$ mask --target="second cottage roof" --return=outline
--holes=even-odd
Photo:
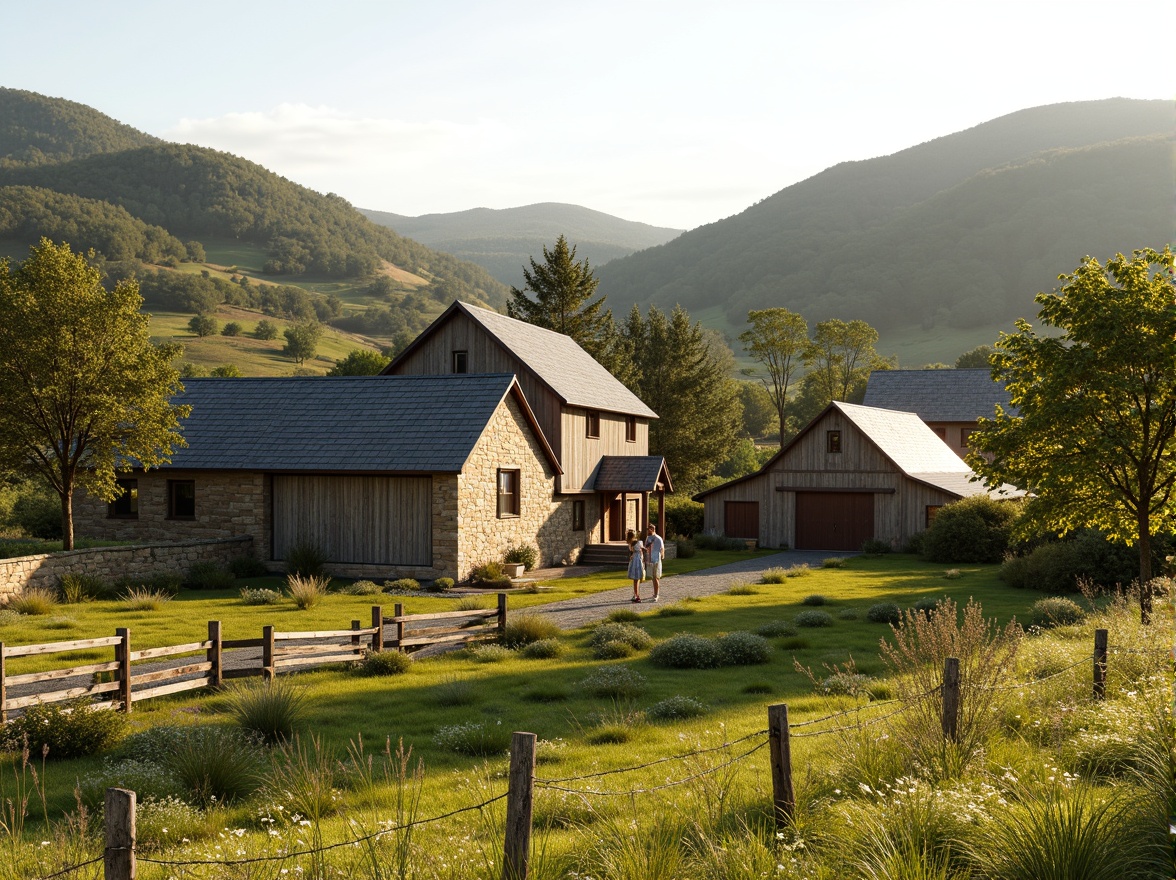
[[[871,372],[863,401],[866,406],[916,413],[924,422],[975,422],[979,417],[992,418],[998,403],[1006,412],[1011,410],[1009,395],[1003,384],[993,380],[987,367],[961,369],[881,370]]]

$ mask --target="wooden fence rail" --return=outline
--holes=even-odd
[[[505,631],[507,595],[500,592],[496,609],[406,615],[398,602],[394,617],[384,618],[382,606],[371,606],[371,626],[363,627],[354,619],[349,629],[280,632],[266,625],[260,638],[223,639],[221,621],[209,621],[207,640],[133,650],[130,628],[117,628],[115,636],[41,644],[9,646],[0,641],[0,724],[8,720],[8,712],[41,703],[63,702],[80,697],[110,695],[108,699],[91,704],[96,708],[116,708],[129,713],[135,702],[194,689],[219,686],[226,680],[259,675],[270,681],[278,672],[357,660],[368,653],[390,648],[412,652],[430,646],[454,646],[493,638]],[[8,675],[7,664],[10,659],[93,650],[113,647],[115,659],[46,671]],[[260,660],[225,668],[224,650],[260,649]],[[136,663],[164,661],[188,656],[189,661],[162,669],[135,667]],[[9,688],[43,685],[65,684],[58,689],[38,689],[33,693],[9,696]],[[386,625],[394,628],[395,636],[385,640]],[[84,685],[69,680],[88,677]]]

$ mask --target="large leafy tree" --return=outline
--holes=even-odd
[[[785,413],[790,389],[803,363],[809,344],[807,321],[800,315],[783,308],[762,309],[748,312],[749,329],[740,334],[739,338],[747,352],[762,365],[766,373],[761,380],[771,399],[782,427],[785,423]],[[785,442],[783,429],[780,438],[781,449]]]
[[[593,299],[599,283],[586,259],[576,261],[576,246],[569,246],[565,236],[560,235],[552,249],[543,246],[543,262],[530,258],[530,269],[523,268],[525,283],[523,290],[512,287],[507,307],[510,316],[569,336],[622,381],[629,379],[630,354],[616,327],[611,311],[604,308],[605,296]]]
[[[167,463],[173,446],[184,445],[178,422],[189,413],[188,407],[171,404],[170,397],[183,388],[171,361],[181,351],[178,345],[153,345],[148,335],[148,318],[139,311],[142,301],[134,281],[122,281],[109,291],[101,285],[101,274],[67,246],[42,239],[14,272],[6,259],[0,266],[0,464],[40,474],[60,496],[64,549],[73,549],[72,499],[76,488],[108,501],[117,497],[116,472],[133,464],[147,468]]]
[[[1002,334],[991,361],[994,378],[1005,382],[1016,414],[998,409],[994,419],[984,419],[969,440],[969,464],[992,484],[1007,482],[1033,492],[1022,528],[1046,526],[1064,533],[1080,527],[1098,527],[1110,536],[1136,544],[1139,552],[1142,617],[1146,623],[1151,614],[1152,534],[1176,524],[1173,490],[1176,480],[1176,288],[1173,283],[1173,253],[1143,249],[1128,258],[1118,254],[1104,266],[1087,256],[1072,274],[1059,276],[1060,286],[1053,294],[1038,293],[1040,324],[1058,331],[1039,334],[1025,321],[1017,321],[1015,334]]]
[[[806,347],[804,359],[810,370],[809,375],[826,404],[833,400],[857,402],[862,398],[870,372],[890,364],[876,353],[875,346],[879,339],[878,332],[864,320],[843,321],[836,318],[816,323],[812,339]]]
[[[652,306],[646,319],[634,305],[622,332],[633,354],[636,377],[629,387],[660,416],[650,427],[650,452],[664,456],[679,491],[691,491],[727,457],[740,435],[743,417],[737,381],[731,377],[733,357],[721,340],[708,336],[698,322],[692,323],[687,312],[677,307],[670,317]]]

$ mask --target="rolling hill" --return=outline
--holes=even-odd
[[[811,320],[865,318],[882,332],[884,352],[890,339],[939,334],[951,343],[942,353],[923,347],[932,359],[953,360],[968,333],[982,334],[971,344],[993,340],[998,327],[1035,314],[1034,293],[1052,289],[1058,273],[1072,270],[1086,253],[1101,258],[1142,246],[1161,247],[1174,239],[1171,180],[1174,113],[1170,101],[1109,100],[1044,106],[1019,112],[881,158],[840,164],[776,193],[733,217],[693,230],[669,242],[600,267],[601,288],[615,314],[623,314],[634,303],[670,309],[677,304],[719,326],[742,327],[748,310],[784,305]],[[713,314],[713,304],[722,302],[722,314]]]
[[[561,233],[577,248],[577,257],[596,267],[639,250],[665,243],[680,235],[682,231],[625,220],[580,206],[560,203],[542,203],[507,209],[478,208],[460,212],[409,217],[375,210],[359,209],[368,218],[419,242],[482,266],[500,282],[521,288],[525,285],[522,270],[533,256],[541,259],[543,246],[551,247]]]

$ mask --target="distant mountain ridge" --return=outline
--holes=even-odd
[[[577,259],[587,259],[593,268],[643,249],[665,243],[680,235],[682,231],[626,220],[581,206],[559,203],[539,203],[507,209],[477,208],[460,212],[432,214],[411,217],[369,209],[359,209],[368,218],[414,240],[482,266],[501,282],[522,288],[524,282],[521,268],[529,266],[530,257],[542,258],[542,247],[551,247],[561,233],[577,248]]]
[[[1031,108],[877,159],[843,163],[776,193],[733,217],[695,229],[666,244],[611,262],[598,273],[610,307],[621,315],[633,303],[700,310],[721,302],[730,323],[739,326],[751,309],[784,305],[811,320],[865,318],[884,332],[914,326],[926,330],[1005,322],[1035,315],[1034,293],[1052,289],[1059,273],[1073,269],[1084,254],[1107,258],[1117,251],[1146,246],[1160,247],[1174,239],[1171,205],[1172,138],[1175,120],[1171,102],[1114,99]]]

